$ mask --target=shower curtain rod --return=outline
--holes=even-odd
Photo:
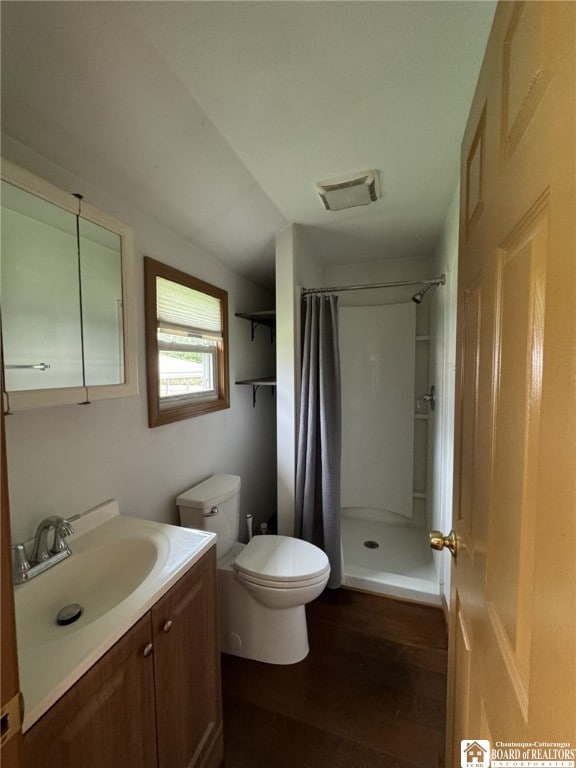
[[[446,281],[446,275],[442,274],[440,277],[426,280],[418,280],[376,283],[342,286],[327,287],[302,289],[302,295],[322,293],[332,293],[355,290],[394,287],[414,285],[444,285]]]

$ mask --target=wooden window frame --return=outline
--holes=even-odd
[[[148,423],[151,428],[229,408],[230,402],[228,347],[228,292],[222,289],[149,257],[144,257],[145,294],[146,365],[147,381]],[[160,408],[159,383],[159,355],[156,280],[158,276],[214,297],[220,301],[222,321],[222,340],[218,347],[217,394],[216,398],[178,404],[167,408]]]

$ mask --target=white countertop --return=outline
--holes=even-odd
[[[30,581],[15,587],[15,598],[20,684],[25,706],[23,730],[27,730],[171,588],[216,542],[216,534],[120,515],[117,502],[111,501],[73,521],[75,533],[67,539],[73,555]],[[56,616],[61,607],[72,602],[78,602],[83,608],[81,618],[67,626],[57,626]]]

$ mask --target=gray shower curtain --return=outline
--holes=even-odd
[[[337,306],[338,298],[334,295],[309,295],[304,298],[304,336],[296,483],[295,536],[311,542],[325,551],[330,561],[331,571],[328,587],[337,588],[342,584],[342,561],[340,523],[341,402]]]

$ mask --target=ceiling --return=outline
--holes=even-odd
[[[200,2],[159,0],[150,2],[2,2],[2,131],[72,172],[161,221],[258,283],[272,285],[274,277],[274,235],[290,221],[303,225],[310,243],[327,263],[369,262],[384,258],[421,256],[433,251],[458,180],[460,143],[495,7],[491,0],[391,1]],[[314,189],[317,181],[368,169],[380,169],[383,197],[371,205],[332,213],[325,211]]]

